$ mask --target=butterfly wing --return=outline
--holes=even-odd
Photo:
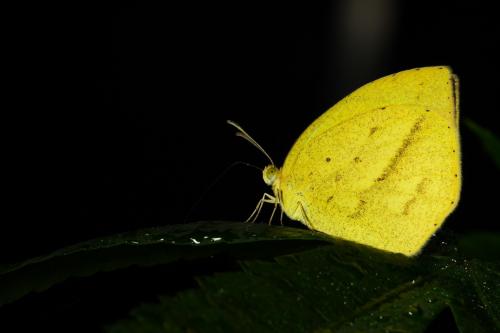
[[[306,129],[292,148],[281,171],[280,185],[283,209],[289,217],[304,222],[310,227],[328,234],[389,251],[412,255],[418,252],[456,206],[460,191],[460,150],[457,124],[458,118],[455,84],[455,79],[447,67],[431,67],[402,72],[373,82],[357,90],[326,112]]]

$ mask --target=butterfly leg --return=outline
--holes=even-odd
[[[277,196],[278,196],[277,200],[276,205],[283,202],[282,197],[282,191],[280,191],[282,190],[278,191]],[[283,217],[284,211],[283,206],[280,213],[280,223],[283,227]],[[276,207],[275,208],[276,210]]]
[[[245,223],[249,222],[254,223],[258,217],[262,208],[264,203],[271,203],[275,205],[275,207],[273,211],[273,215],[276,209],[277,203],[278,203],[275,197],[267,193],[265,193],[259,201],[256,207],[252,213],[245,222]],[[272,220],[272,215],[271,218]]]
[[[313,230],[312,224],[311,224],[309,219],[303,206],[301,202],[298,202],[298,203],[300,207],[301,212],[303,219],[303,221],[309,229]]]
[[[294,216],[295,216],[295,212],[299,211],[301,217],[300,221],[306,225],[309,229],[313,230],[312,224],[311,224],[309,219],[307,215],[304,207],[300,201],[298,201],[297,204],[295,211],[293,215]]]
[[[275,197],[274,200],[275,198],[273,210],[269,220],[268,223],[268,225],[271,225],[272,221],[273,218],[278,205],[278,202]]]

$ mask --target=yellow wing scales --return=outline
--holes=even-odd
[[[448,67],[430,67],[401,72],[375,81],[362,87],[338,103],[311,124],[299,138],[288,155],[279,176],[278,188],[282,193],[282,208],[290,218],[304,222],[314,229],[339,237],[393,252],[413,255],[417,253],[457,204],[461,187],[459,138],[458,133],[458,96],[456,92],[456,81]]]

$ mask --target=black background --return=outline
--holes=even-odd
[[[15,261],[87,239],[145,227],[200,220],[241,220],[247,217],[266,188],[259,170],[237,166],[217,178],[234,161],[244,161],[262,167],[268,162],[256,149],[234,135],[234,130],[225,123],[226,119],[236,120],[257,140],[280,166],[294,141],[311,122],[341,98],[364,83],[401,70],[430,65],[450,65],[461,79],[461,116],[470,118],[498,133],[497,115],[499,111],[499,20],[493,2],[363,0],[339,1],[227,2],[162,2],[154,5],[143,2],[126,2],[66,8],[41,8],[29,18],[23,17],[11,27],[12,46],[3,48],[9,59],[3,66],[13,73],[7,80],[6,92],[15,102],[4,111],[15,119],[4,122],[8,135],[4,152],[6,195],[1,246],[3,261]],[[498,230],[498,224],[492,217],[498,204],[499,177],[493,162],[485,156],[476,138],[462,125],[463,163],[463,189],[461,203],[445,227],[459,231],[478,230]]]

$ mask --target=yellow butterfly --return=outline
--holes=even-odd
[[[265,193],[251,217],[256,218],[263,203],[279,204],[283,212],[290,218],[301,222],[310,228],[330,235],[388,251],[411,256],[417,254],[458,204],[461,186],[461,166],[458,121],[458,79],[448,66],[415,68],[390,75],[367,84],[347,96],[314,121],[300,136],[288,154],[282,168],[277,168],[267,153],[236,123],[227,121],[241,132],[237,133],[261,149],[271,162],[263,171],[264,182],[272,187],[273,195]]]

